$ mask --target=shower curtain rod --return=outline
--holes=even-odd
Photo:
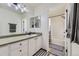
[[[55,17],[65,15],[63,14],[59,14],[61,15],[57,15],[48,17],[48,18],[52,18]]]

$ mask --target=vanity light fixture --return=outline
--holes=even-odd
[[[8,3],[8,6],[11,7],[15,8],[18,12],[19,9],[22,13],[24,12],[28,12],[28,9],[25,7],[26,6],[21,3]]]

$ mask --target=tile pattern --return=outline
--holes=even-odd
[[[50,44],[49,48],[50,46],[50,51],[49,52],[54,55],[57,56],[64,56],[64,47],[54,44]]]
[[[36,52],[33,56],[64,56],[64,47],[54,44],[50,44],[49,48],[50,46],[50,51],[48,52],[44,49],[41,48],[40,50]]]
[[[41,48],[40,50],[36,52],[33,56],[48,56],[48,54],[46,50]]]

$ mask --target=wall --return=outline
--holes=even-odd
[[[78,55],[79,54],[77,50],[79,49],[79,47],[78,47],[79,45],[72,42],[71,42],[71,38],[66,38],[66,48],[69,51],[66,53],[69,57],[70,55],[72,56],[72,55]],[[70,19],[70,26],[71,26],[71,29],[70,29],[70,35],[72,31],[72,24],[73,24],[73,6],[75,5],[73,3],[71,3],[67,5],[67,8],[66,9],[68,10],[68,14],[66,14],[66,26],[67,26],[68,23],[69,22],[69,19]],[[69,17],[70,17],[70,18]],[[67,27],[66,27],[67,28]],[[76,54],[75,54],[76,53]]]
[[[0,6],[0,36],[5,35],[11,34],[15,34],[15,33],[10,33],[9,30],[9,24],[7,23],[12,23],[17,24],[17,26],[16,33],[20,33],[21,33],[22,29],[21,28],[21,24],[22,16],[16,12],[4,7]]]
[[[35,8],[34,12],[34,16],[40,16],[41,18],[41,28],[36,29],[35,27],[35,29],[31,29],[31,31],[34,30],[32,31],[38,32],[42,32],[43,36],[43,40],[42,43],[43,43],[42,47],[47,50],[49,49],[49,32],[48,19],[48,8],[47,8],[44,6],[40,6],[36,8]]]
[[[24,14],[24,18],[23,19],[25,22],[25,28],[24,26],[25,30],[24,32],[29,32],[34,30],[30,28],[30,18],[34,16],[34,8],[29,6],[27,6],[27,8],[29,11],[25,13]]]

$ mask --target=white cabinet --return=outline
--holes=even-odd
[[[35,54],[41,47],[41,36],[37,36],[39,37],[30,38],[32,39],[27,39],[23,41],[16,42],[6,45],[0,46],[0,56],[9,56],[7,55],[12,56],[31,56]]]
[[[36,37],[29,40],[29,55],[31,56],[37,52],[41,47],[41,36],[37,37]]]
[[[0,56],[8,56],[9,52],[8,48],[10,47],[7,45],[3,45],[5,46],[0,46]]]
[[[25,41],[18,42],[11,44],[10,45],[10,55],[13,56],[22,56],[26,55],[27,57],[28,53],[28,40],[23,40]]]

